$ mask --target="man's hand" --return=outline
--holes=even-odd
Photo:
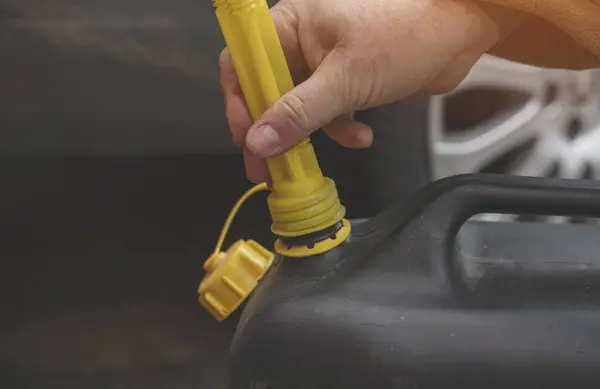
[[[476,61],[498,41],[501,33],[498,26],[476,2],[467,0],[283,0],[271,10],[291,71],[298,85],[273,105],[254,124],[249,114],[228,53],[224,50],[220,59],[222,87],[226,98],[226,114],[235,143],[244,150],[248,177],[253,181],[264,181],[269,177],[263,159],[284,152],[318,129],[323,128],[329,136],[344,146],[356,148],[368,147],[372,142],[373,134],[368,126],[353,120],[352,112],[408,98],[444,93],[452,90],[462,81]]]

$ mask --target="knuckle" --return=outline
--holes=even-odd
[[[275,23],[279,28],[282,23],[284,25],[289,23],[291,20],[295,19],[296,11],[294,2],[292,1],[281,0],[277,4],[270,8],[270,11]]]
[[[368,65],[369,60],[364,53],[357,50],[353,50],[352,52],[346,52],[344,55],[345,69],[347,74],[359,76],[366,72]]]
[[[378,99],[382,86],[378,81],[382,74],[377,58],[370,55],[365,52],[354,52],[347,55],[345,59],[345,65],[341,77],[344,77],[340,83],[341,89],[338,94],[344,96],[346,101],[344,108],[346,112],[362,108],[371,104],[373,101]]]
[[[286,94],[279,101],[279,105],[287,123],[286,123],[289,128],[298,133],[304,133],[310,129],[305,128],[309,122],[308,114],[306,110],[306,105],[302,98],[293,94]]]
[[[231,64],[231,58],[229,52],[230,51],[226,48],[221,51],[221,52],[219,56],[219,65],[220,69],[224,69],[230,66]]]

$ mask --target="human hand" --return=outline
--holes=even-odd
[[[444,93],[452,90],[462,81],[476,61],[499,40],[499,27],[478,4],[470,0],[283,0],[271,9],[291,72],[298,85],[274,103],[254,124],[248,112],[229,54],[226,49],[220,57],[221,81],[226,101],[226,115],[234,141],[244,152],[248,177],[255,182],[267,180],[268,176],[264,158],[283,153],[319,128],[323,128],[328,135],[343,146],[361,148],[370,146],[373,136],[371,128],[352,119],[352,112],[404,99]]]

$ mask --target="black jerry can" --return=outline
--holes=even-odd
[[[600,388],[600,228],[595,225],[524,223],[464,222],[479,213],[537,214],[600,217],[600,183],[587,181],[465,174],[431,183],[407,202],[393,206],[372,219],[354,224],[351,236],[341,247],[323,255],[300,259],[280,258],[248,302],[242,315],[231,348],[231,388],[238,389],[494,389]]]

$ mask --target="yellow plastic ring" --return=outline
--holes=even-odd
[[[348,220],[343,219],[343,226],[336,232],[335,239],[328,239],[315,243],[314,247],[310,248],[307,246],[289,246],[285,244],[279,239],[277,239],[274,245],[275,251],[279,254],[286,257],[296,258],[307,257],[325,253],[341,245],[348,237],[351,231],[351,225]]]

